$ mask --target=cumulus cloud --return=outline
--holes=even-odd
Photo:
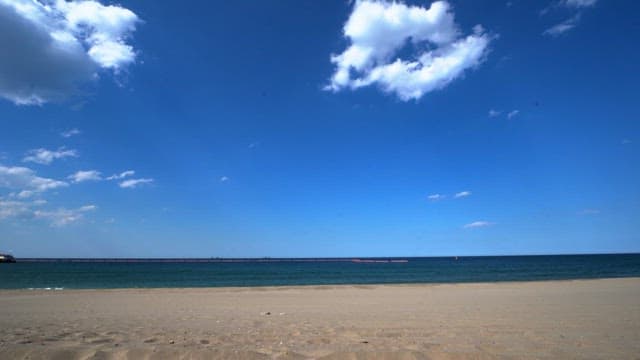
[[[417,6],[410,6],[397,2],[362,0],[355,2],[352,12],[343,28],[343,33],[350,43],[346,50],[340,54],[331,56],[331,62],[337,67],[325,89],[336,92],[345,89],[356,89],[374,84],[380,86],[383,91],[396,94],[403,101],[421,98],[424,94],[443,87],[462,75],[464,71],[481,63],[491,39],[480,25],[476,26],[472,35],[462,37],[460,31],[454,21],[454,15],[449,4],[445,1],[436,1],[428,8]],[[409,44],[414,51],[410,59],[402,59],[397,56]]]
[[[518,110],[512,110],[514,111],[510,111],[507,115],[507,118],[510,119],[511,119],[519,114],[521,112]]]
[[[20,190],[19,197],[27,197],[37,192],[43,192],[49,190],[68,186],[67,182],[37,176],[33,170],[25,167],[8,167],[0,165],[0,188]]]
[[[0,0],[0,46],[4,54],[0,57],[0,96],[20,105],[39,105],[47,102],[60,101],[80,93],[83,86],[98,77],[98,72],[102,69],[110,69],[117,73],[135,60],[135,50],[127,42],[135,28],[138,18],[131,10],[115,5],[106,6],[94,0],[80,1],[54,0],[50,1],[18,0]]]
[[[463,192],[459,192],[454,195],[454,198],[462,198],[470,196],[473,193],[470,191],[461,191]]]
[[[445,198],[446,198],[446,196],[441,194],[432,194],[427,197],[429,201],[436,201],[441,200]]]
[[[463,226],[465,228],[476,228],[485,227],[493,225],[493,223],[486,221],[475,221],[471,223],[469,223]]]
[[[230,180],[229,177],[225,176],[223,176],[218,180],[221,182],[226,182]]]
[[[135,188],[142,185],[152,183],[154,180],[150,178],[140,178],[138,179],[131,179],[125,180],[119,183],[120,188]]]
[[[128,171],[120,172],[122,173],[112,175],[106,178],[108,180],[117,180],[122,179],[127,177],[132,176],[136,173],[135,172],[134,170],[126,170]]]
[[[79,171],[67,177],[73,181],[71,182],[78,183],[88,181],[97,181],[102,180],[101,174],[99,171],[93,170],[89,170],[85,171]]]
[[[61,148],[57,150],[49,150],[42,148],[30,150],[27,154],[23,159],[24,162],[32,162],[40,164],[47,165],[51,163],[57,159],[61,159],[69,157],[78,157],[78,154],[76,150]]]
[[[81,132],[80,130],[76,128],[71,128],[73,129],[66,130],[60,133],[60,137],[61,136],[65,138],[69,138],[73,136],[81,134]]]

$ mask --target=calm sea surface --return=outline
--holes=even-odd
[[[0,289],[50,288],[54,289],[192,287],[302,285],[419,283],[484,282],[566,279],[584,279],[640,276],[640,254],[617,254],[612,255],[528,256],[476,257],[402,258],[409,262],[353,262],[349,259],[323,261],[284,259],[240,260],[233,262],[225,262],[203,259],[199,262],[186,260],[179,262],[93,262],[49,261],[45,262],[23,261],[13,264],[0,264]],[[377,258],[383,261],[391,259]]]

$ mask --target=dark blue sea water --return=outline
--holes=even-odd
[[[23,261],[13,264],[0,264],[0,288],[7,289],[49,288],[77,289],[90,288],[126,288],[260,286],[348,284],[431,283],[521,281],[563,279],[584,279],[640,276],[640,254],[617,254],[613,255],[512,256],[488,257],[405,258],[408,262],[401,263],[387,262],[378,263],[352,262],[348,259],[325,261],[282,259],[245,260],[232,262],[225,262],[209,260],[172,262],[124,262],[106,261],[100,262],[56,261],[45,262]]]

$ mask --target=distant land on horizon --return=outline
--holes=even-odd
[[[91,258],[71,257],[67,258],[43,257],[35,257],[15,258],[19,261],[24,262],[204,262],[314,262],[360,262],[364,263],[375,262],[408,262],[409,260],[426,259],[451,258],[459,259],[464,258],[527,257],[560,256],[586,256],[621,255],[638,255],[639,253],[576,253],[572,254],[539,254],[495,255],[461,255],[457,256],[453,255],[437,256],[401,256],[379,257],[361,257],[357,256],[347,257],[233,257],[211,257],[207,258],[183,257],[174,258],[168,257],[147,257],[137,258],[119,257]]]

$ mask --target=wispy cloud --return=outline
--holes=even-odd
[[[470,196],[473,193],[470,191],[461,191],[463,192],[459,192],[454,195],[454,198],[462,198]]]
[[[33,212],[32,207],[37,206],[33,202],[29,202],[12,200],[5,200],[0,197],[0,220],[9,219],[9,218],[26,219],[33,217]]]
[[[432,194],[427,196],[427,199],[431,201],[437,201],[442,200],[446,198],[446,196],[441,194]]]
[[[565,1],[561,1],[561,4],[567,7],[581,8],[590,7],[594,6],[596,4],[597,0],[563,0]]]
[[[133,170],[126,170],[128,171],[120,172],[122,173],[112,175],[106,178],[106,180],[117,180],[121,179],[135,175],[135,171]]]
[[[488,226],[494,225],[495,224],[487,221],[474,221],[474,222],[466,224],[463,227],[468,229],[475,228],[487,227]]]
[[[80,93],[82,86],[95,80],[99,70],[112,70],[117,73],[135,61],[136,51],[128,42],[138,22],[138,17],[132,11],[117,5],[103,5],[97,1],[64,1],[0,0],[0,23],[3,29],[0,33],[0,46],[4,54],[0,58],[0,96],[19,105],[39,105],[53,101],[60,101]],[[20,59],[19,64],[14,59]]]
[[[491,118],[500,116],[502,113],[502,111],[491,109],[490,109],[488,113],[488,116]]]
[[[51,226],[57,227],[61,227],[76,223],[83,219],[85,213],[93,211],[97,208],[95,205],[86,205],[75,209],[60,208],[55,210],[35,210],[33,214],[35,218],[44,219],[49,222]]]
[[[135,188],[145,184],[149,184],[153,182],[154,180],[150,178],[141,178],[137,179],[131,179],[125,180],[119,183],[120,188]]]
[[[507,118],[510,119],[511,119],[519,114],[521,112],[518,110],[512,110],[514,111],[510,111],[507,115]]]
[[[78,171],[72,175],[68,176],[68,179],[72,180],[72,182],[77,183],[88,181],[98,181],[102,180],[101,174],[99,171],[93,170],[89,170],[85,171]]]
[[[66,130],[60,133],[60,136],[67,138],[81,134],[81,132],[80,130],[76,128],[71,128],[73,129]]]
[[[41,219],[47,221],[51,226],[60,227],[72,224],[78,222],[83,219],[84,214],[98,209],[95,205],[87,205],[72,209],[60,208],[52,210],[42,209],[42,206],[46,204],[45,200],[26,201],[8,200],[0,198],[0,220],[13,219],[24,220]]]
[[[41,148],[28,151],[26,156],[23,159],[24,162],[31,162],[40,164],[47,165],[58,159],[62,159],[70,157],[78,157],[78,154],[76,150],[61,148],[57,150],[49,150],[42,148]]]
[[[627,145],[632,143],[632,140],[628,139],[626,139],[626,138],[622,140],[621,143],[623,145]]]
[[[226,182],[230,180],[229,177],[225,176],[221,176],[223,177],[220,177],[219,181],[222,182]]]
[[[478,66],[485,56],[491,38],[480,25],[475,25],[473,34],[460,38],[461,31],[454,22],[454,14],[448,1],[434,1],[429,8],[406,5],[400,2],[363,0],[354,2],[353,10],[343,28],[344,36],[351,42],[346,50],[340,54],[331,56],[331,62],[337,67],[325,89],[336,92],[345,89],[353,90],[370,85],[379,85],[383,91],[394,94],[404,101],[421,98],[424,94],[444,87],[454,80],[462,76],[465,70]],[[399,58],[400,50],[410,42],[419,50],[409,61]]]
[[[569,18],[546,29],[542,34],[552,37],[558,37],[575,28],[580,21],[583,10],[587,8],[592,7],[596,4],[597,0],[558,0],[560,1],[553,2],[541,11],[541,15],[545,15],[555,9],[567,11],[573,14]]]
[[[562,22],[552,26],[544,31],[543,34],[549,36],[556,37],[564,34],[570,30],[576,27],[580,19],[580,14],[576,14],[576,15]]]

